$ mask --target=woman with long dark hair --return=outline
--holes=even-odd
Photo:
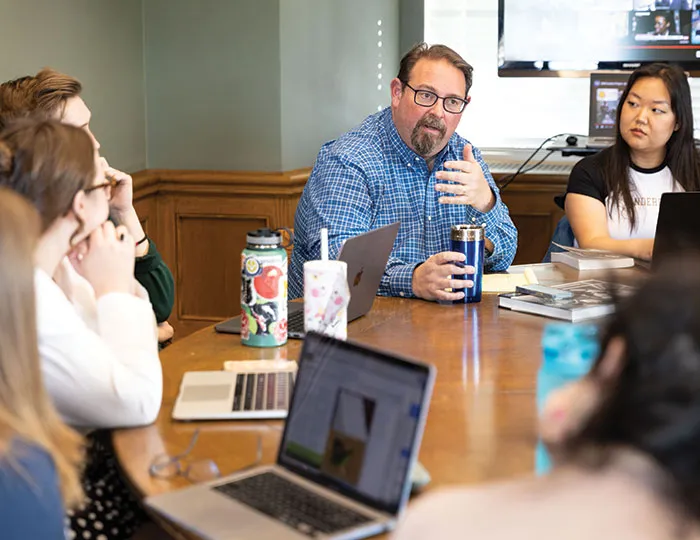
[[[566,213],[579,247],[603,249],[647,260],[651,258],[661,195],[666,192],[679,191],[694,191],[700,189],[700,158],[693,139],[693,116],[690,88],[685,74],[679,66],[656,63],[638,68],[631,75],[619,103],[616,116],[616,141],[612,146],[577,163],[570,174],[565,202]]]

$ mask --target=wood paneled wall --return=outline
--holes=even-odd
[[[176,331],[176,337],[182,337],[198,329],[237,314],[240,309],[240,254],[245,245],[246,232],[261,227],[293,227],[294,213],[310,171],[305,169],[283,173],[147,170],[134,174],[135,206],[146,231],[156,244],[175,279],[175,303],[170,320]],[[520,177],[503,192],[503,198],[519,231],[519,247],[515,263],[539,262],[545,253],[555,226],[562,213],[553,202],[553,197],[565,189],[566,177],[528,174]]]
[[[565,192],[568,177],[557,175],[541,175],[529,173],[518,177],[501,192],[503,200],[509,209],[511,217],[519,233],[518,242],[518,250],[513,264],[522,264],[540,262],[546,253],[554,231],[559,220],[565,213],[554,203],[554,197]],[[502,175],[494,175],[497,183]]]

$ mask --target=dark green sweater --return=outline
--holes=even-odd
[[[173,276],[160,255],[154,242],[149,237],[149,251],[142,257],[136,258],[135,267],[135,278],[147,291],[158,323],[166,321],[170,315],[174,301],[174,283]]]

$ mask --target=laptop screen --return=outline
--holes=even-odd
[[[613,139],[615,135],[615,126],[618,103],[623,92],[630,74],[629,72],[612,72],[592,72],[590,78],[589,133],[589,137],[604,137]]]
[[[300,358],[298,375],[278,457],[278,464],[314,481],[379,510],[397,514],[409,492],[409,467],[415,459],[432,386],[432,371],[428,366],[404,361],[393,356],[341,341],[310,333],[306,338]]]
[[[671,192],[663,194],[661,198],[653,251],[652,268],[658,268],[660,263],[668,256],[686,252],[700,253],[700,215],[697,210],[700,206],[700,192]]]

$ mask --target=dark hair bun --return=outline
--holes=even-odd
[[[4,142],[0,141],[0,174],[4,174],[10,172],[12,168],[13,156],[11,149]]]

